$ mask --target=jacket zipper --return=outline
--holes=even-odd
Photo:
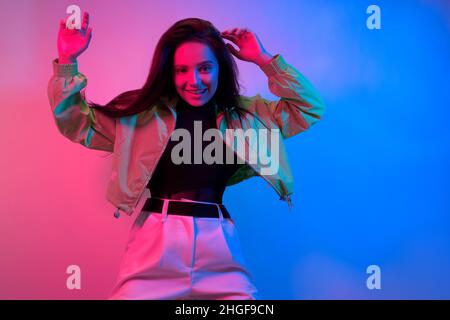
[[[287,201],[290,209],[292,208],[292,204],[290,195],[282,195],[282,194],[276,187],[273,183],[264,176],[258,173],[258,171],[253,168],[254,167],[249,164],[248,164],[254,171],[270,185],[280,197],[280,199]]]
[[[254,170],[257,174],[259,176],[262,178],[272,187],[282,200],[287,201],[289,209],[290,210],[292,209],[292,205],[291,196],[289,195],[282,195],[281,193],[272,182],[259,173],[258,171],[253,168],[253,166],[248,163],[246,159],[244,159],[244,162]],[[234,154],[237,155],[236,151],[233,149]],[[220,126],[220,122],[218,126],[219,128]],[[219,114],[224,112],[222,111]],[[224,143],[223,139],[222,140]]]

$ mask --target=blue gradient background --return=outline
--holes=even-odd
[[[286,141],[296,187],[293,201],[295,209],[291,214],[264,180],[255,178],[227,189],[224,200],[236,222],[249,268],[264,299],[411,299],[450,298],[449,183],[449,58],[450,6],[447,1],[226,1],[21,1],[1,1],[1,60],[0,99],[4,122],[1,127],[2,141],[0,200],[3,205],[0,218],[0,248],[3,253],[0,265],[0,298],[63,299],[104,299],[113,285],[129,228],[134,218],[112,219],[113,208],[104,197],[111,163],[94,151],[72,144],[59,134],[53,121],[46,95],[46,86],[51,73],[51,60],[57,56],[56,43],[58,23],[68,5],[75,3],[90,12],[94,29],[91,47],[79,59],[80,71],[88,77],[87,97],[103,104],[120,92],[140,86],[146,77],[154,46],[163,32],[178,19],[195,16],[211,21],[221,30],[236,27],[248,27],[257,33],[267,50],[273,54],[279,53],[309,79],[323,96],[327,109],[323,119],[308,131]],[[245,95],[260,94],[266,98],[278,99],[268,91],[266,77],[257,66],[237,60]],[[70,264],[81,265],[83,290],[71,291],[65,288],[65,268]],[[371,3],[381,7],[381,30],[368,30],[366,9]],[[381,268],[381,290],[368,290],[366,268],[373,263]]]

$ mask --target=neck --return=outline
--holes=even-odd
[[[215,104],[214,99],[211,99],[206,103],[200,106],[194,106],[190,104],[181,98],[179,98],[178,104],[189,109],[201,110],[213,108],[214,104]]]

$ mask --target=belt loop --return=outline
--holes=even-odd
[[[162,215],[163,215],[162,221],[163,223],[166,222],[168,214],[168,210],[169,202],[171,200],[165,199],[163,199],[164,203],[163,201]]]

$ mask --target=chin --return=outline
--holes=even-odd
[[[210,99],[193,99],[185,97],[184,100],[189,104],[193,106],[201,106],[209,102]]]

